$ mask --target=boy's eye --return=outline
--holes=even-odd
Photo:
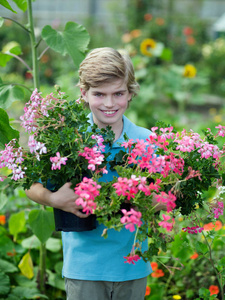
[[[119,92],[114,95],[118,97],[119,97],[123,95],[123,93],[121,92]]]
[[[103,94],[101,93],[95,93],[94,96],[99,97],[103,96]]]

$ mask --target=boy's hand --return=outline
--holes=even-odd
[[[70,188],[72,183],[68,182],[69,183],[65,183],[57,192],[50,193],[49,200],[52,205],[51,206],[65,211],[68,212],[72,213],[81,218],[86,218],[90,215],[81,212],[82,206],[78,206],[75,202],[76,200],[79,196],[75,194],[74,190]]]

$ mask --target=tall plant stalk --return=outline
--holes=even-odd
[[[28,12],[29,32],[30,39],[31,43],[32,63],[32,70],[34,89],[35,89],[39,90],[40,86],[39,85],[39,63],[38,59],[37,48],[38,44],[35,37],[34,26],[32,7],[32,0],[27,0],[28,7],[27,12]],[[45,293],[45,284],[46,264],[46,248],[45,243],[40,242],[40,259],[39,266],[38,279],[37,277],[39,288],[41,292],[41,293]],[[41,206],[42,209],[45,209],[44,206]]]

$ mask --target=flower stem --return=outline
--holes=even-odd
[[[32,58],[33,76],[34,85],[34,89],[38,89],[39,91],[39,86],[38,61],[37,50],[36,45],[36,41],[34,31],[34,26],[32,10],[32,0],[27,0],[28,4],[28,12],[29,30],[30,28],[29,33],[31,42]]]

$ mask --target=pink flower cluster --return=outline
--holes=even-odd
[[[168,213],[172,211],[176,206],[175,202],[176,200],[176,196],[174,196],[169,190],[168,194],[163,191],[160,194],[156,195],[155,196],[155,197],[157,201],[157,202],[166,204],[167,208],[167,211]]]
[[[104,139],[99,135],[92,135],[92,138],[96,140],[97,144],[97,145],[92,148],[86,147],[84,148],[84,152],[79,152],[79,156],[83,156],[84,158],[88,160],[89,166],[88,164],[88,169],[90,169],[93,171],[97,170],[96,169],[96,165],[101,165],[104,160],[104,155],[100,152],[104,151],[105,146],[103,144]],[[107,170],[104,169],[104,173],[107,173]]]
[[[137,140],[137,142],[131,151],[131,147],[134,143],[132,140],[122,144],[125,148],[129,148],[128,161],[129,164],[134,164],[138,165],[142,169],[148,169],[148,173],[161,173],[165,178],[171,172],[177,173],[181,175],[183,171],[184,163],[183,158],[176,158],[174,153],[170,153],[169,155],[158,155],[154,154],[157,147],[164,148],[162,149],[167,150],[166,146],[167,146],[166,136],[173,137],[173,133],[169,132],[163,136],[157,136],[157,134],[153,132],[153,134],[145,141],[141,140]],[[173,130],[168,128],[168,131]],[[156,127],[153,129],[155,130],[158,128]]]
[[[225,126],[219,125],[214,128],[218,128],[219,129],[217,135],[224,137],[225,137]]]
[[[30,132],[28,133],[34,132],[37,128],[36,120],[40,117],[40,114],[47,116],[48,116],[47,107],[50,104],[49,101],[44,98],[41,97],[41,93],[38,93],[37,89],[35,89],[32,94],[29,101],[28,102],[24,108],[24,115],[19,118],[22,120],[21,126],[25,128],[25,131]]]
[[[21,164],[24,160],[22,147],[17,148],[15,147],[16,143],[16,139],[12,139],[9,143],[5,145],[5,149],[1,151],[0,152],[0,168],[7,167],[7,168],[12,170],[12,175],[11,179],[16,181],[16,180],[24,178],[25,172],[25,168],[22,168]]]
[[[62,163],[64,165],[66,165],[66,160],[69,158],[65,157],[61,157],[59,152],[57,152],[55,157],[50,157],[50,161],[52,162],[52,166],[51,169],[54,170],[58,169],[60,170],[61,168]]]
[[[40,154],[47,153],[47,148],[46,148],[44,143],[39,142],[35,140],[35,134],[29,136],[28,145],[29,148],[31,153],[33,153],[34,152],[38,160],[40,160]],[[38,152],[39,150],[39,154]]]
[[[206,158],[212,157],[216,159],[219,159],[222,153],[217,146],[204,141],[201,139],[199,134],[195,133],[192,130],[189,134],[186,130],[181,131],[181,136],[178,132],[174,141],[179,145],[175,148],[183,152],[190,152],[196,150],[194,149],[198,149],[198,151],[201,155],[202,158]]]
[[[83,212],[87,213],[85,214],[93,213],[93,212],[96,208],[96,203],[94,202],[95,198],[99,195],[99,189],[102,187],[99,185],[94,181],[90,178],[88,178],[84,177],[81,183],[78,184],[74,189],[76,194],[80,196],[79,197],[75,202],[77,205],[81,205],[83,208]]]
[[[163,214],[162,217],[163,217],[163,221],[162,221],[158,223],[159,225],[160,226],[164,228],[168,231],[171,231],[173,228],[173,226],[175,222],[174,218],[172,218],[172,223],[171,223],[167,221],[171,219],[171,217],[170,216]]]
[[[224,205],[222,201],[217,201],[216,205],[212,208],[212,213],[214,214],[214,218],[217,219],[218,219],[220,215],[223,215],[224,207]]]
[[[129,179],[125,177],[125,178],[120,177],[116,180],[118,181],[112,185],[116,190],[117,195],[119,196],[121,195],[127,197],[127,200],[130,200],[131,198],[135,198],[135,195],[140,191],[145,192],[143,193],[147,196],[151,195],[152,190],[153,191],[157,191],[158,192],[160,188],[159,183],[160,185],[161,180],[159,179],[156,180],[156,184],[150,183],[152,184],[147,184],[146,177],[136,177],[136,175],[131,175],[131,178]]]
[[[121,210],[124,215],[120,220],[122,224],[125,224],[125,228],[130,230],[131,232],[135,231],[135,226],[136,224],[139,228],[142,224],[141,217],[142,216],[141,212],[135,211],[132,207],[130,211],[128,211],[125,209],[121,209]]]
[[[186,231],[191,234],[201,233],[204,229],[203,227],[198,226],[194,226],[192,227],[186,227],[181,229],[185,232],[186,232]]]

